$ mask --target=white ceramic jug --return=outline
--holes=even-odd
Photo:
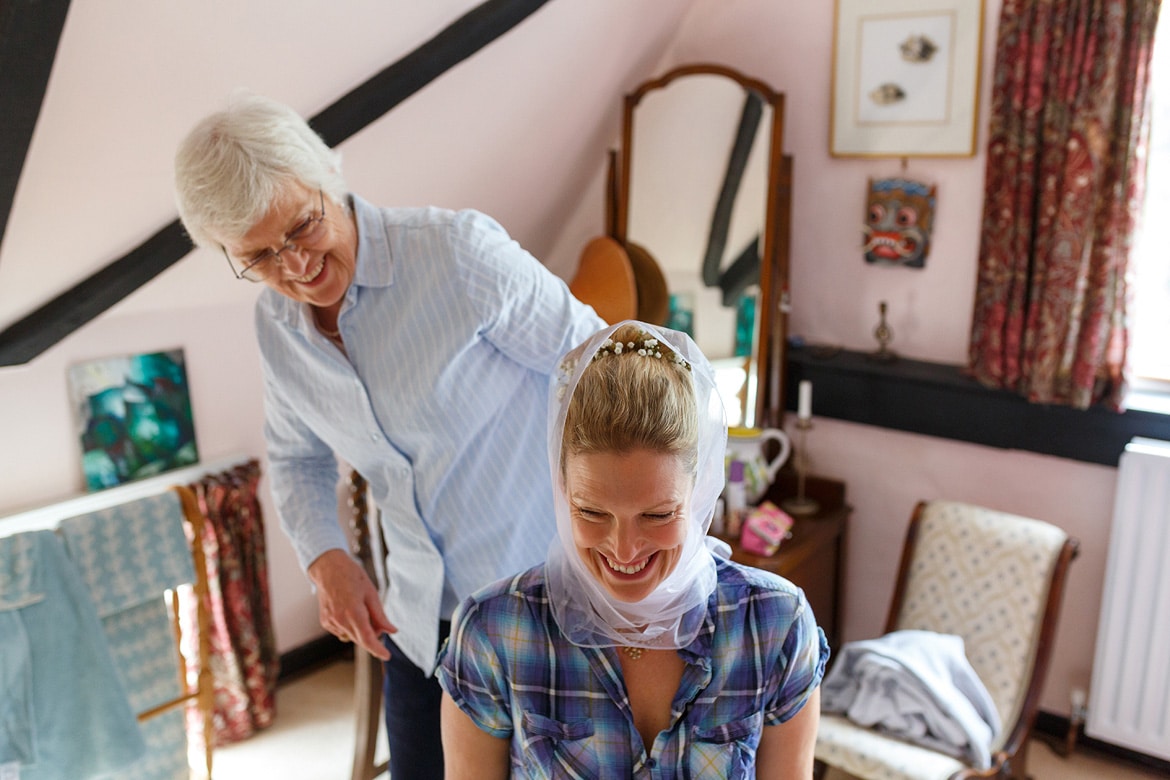
[[[727,457],[727,466],[733,459],[744,463],[745,489],[747,501],[751,504],[757,503],[763,496],[775,478],[779,470],[791,453],[791,443],[787,435],[781,430],[772,428],[761,429],[734,427],[728,430]],[[777,442],[779,448],[775,456],[768,460],[764,454],[764,444],[769,441]]]

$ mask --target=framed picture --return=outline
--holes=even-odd
[[[836,0],[830,133],[830,153],[836,157],[969,157],[975,154],[983,16],[983,0]]]
[[[88,491],[96,491],[197,463],[198,459],[183,351],[177,350],[101,359],[73,365],[68,370],[69,393],[82,449],[82,466]]]

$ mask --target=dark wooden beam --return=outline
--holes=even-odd
[[[30,314],[19,320],[0,333],[0,366],[12,366],[26,363],[92,320],[190,252],[192,244],[177,219],[159,231],[126,255],[103,268]]]
[[[43,101],[70,2],[66,0],[1,0],[0,5],[0,243],[2,243],[19,179]]]
[[[355,88],[311,119],[310,124],[330,146],[335,146],[379,118],[445,72],[509,31],[545,4],[549,0],[487,0],[458,19],[427,42]]]
[[[418,48],[358,86],[308,121],[332,147],[363,129],[447,71],[515,27],[549,0],[488,0],[467,13]],[[112,263],[0,332],[0,367],[27,363],[117,303],[189,253],[192,246],[177,219],[128,254]]]

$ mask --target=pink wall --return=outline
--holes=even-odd
[[[233,457],[253,457],[263,453],[261,429],[262,400],[258,354],[252,334],[250,306],[228,305],[195,310],[177,308],[172,313],[110,314],[69,338],[34,363],[24,367],[0,369],[0,428],[4,431],[3,479],[0,483],[0,516],[81,494],[83,484],[65,379],[70,364],[99,357],[183,348],[202,463]],[[281,651],[299,645],[320,634],[314,599],[288,544],[277,526],[265,480],[261,482],[261,498],[267,521],[266,535],[273,586],[271,602]]]
[[[977,157],[951,160],[910,159],[905,175],[939,185],[933,248],[924,270],[872,268],[863,263],[859,247],[867,177],[901,174],[900,160],[833,159],[828,152],[834,3],[778,3],[773,0],[700,0],[670,54],[675,62],[708,60],[727,64],[769,82],[787,95],[786,150],[794,156],[795,174],[791,261],[792,331],[810,342],[873,350],[878,301],[889,301],[893,348],[909,358],[951,363],[963,363],[974,292],[985,158],[983,154],[999,0],[986,0]],[[1055,654],[1041,706],[1054,713],[1068,714],[1071,688],[1088,689],[1117,470],[1030,453],[996,449],[819,418],[808,442],[814,471],[844,480],[854,512],[849,536],[845,640],[876,636],[884,624],[904,531],[916,500],[935,498],[960,499],[1047,520],[1081,540],[1081,555],[1074,563],[1064,603]]]

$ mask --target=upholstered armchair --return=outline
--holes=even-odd
[[[1026,749],[1050,657],[1067,569],[1077,550],[1077,541],[1051,524],[977,506],[950,501],[919,502],[909,525],[885,631],[919,629],[963,637],[967,658],[992,697],[1003,726],[991,743],[992,768],[977,770],[955,758],[858,725],[841,715],[822,713],[816,747],[819,778],[829,766],[857,777],[875,780],[915,780],[981,777],[1025,777]]]

